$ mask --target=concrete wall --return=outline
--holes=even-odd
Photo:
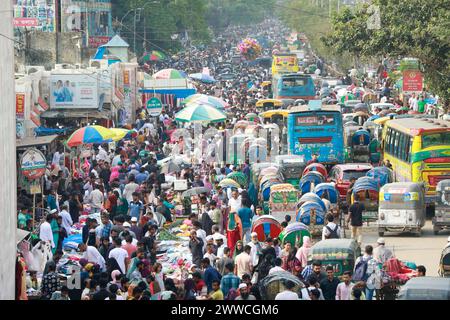
[[[0,38],[0,57],[1,61],[0,66],[0,112],[1,116],[0,121],[0,130],[2,141],[0,145],[0,175],[2,178],[2,184],[0,188],[0,241],[1,245],[0,256],[0,300],[13,300],[15,297],[15,272],[16,250],[16,219],[17,215],[16,204],[16,136],[15,111],[14,68],[14,50],[12,38],[13,38],[12,5],[12,1],[3,1],[2,9],[0,13],[0,34],[5,36]]]

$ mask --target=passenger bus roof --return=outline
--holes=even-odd
[[[411,135],[417,135],[422,132],[431,131],[450,131],[450,121],[442,120],[438,119],[416,118],[405,118],[403,119],[397,119],[389,120],[386,124],[390,127],[394,128]]]
[[[341,110],[340,106],[336,105],[322,105],[320,110],[310,110],[308,105],[302,105],[293,107],[289,110],[290,112],[291,113],[299,113],[317,111],[330,111],[341,112]]]

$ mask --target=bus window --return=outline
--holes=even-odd
[[[394,137],[394,146],[393,155],[397,158],[399,158],[399,144],[400,132],[396,131],[395,130]]]
[[[442,133],[424,134],[422,138],[422,148],[426,148],[428,147],[442,145],[446,145],[450,144],[450,132],[440,132]]]
[[[399,149],[398,147],[399,156],[398,158],[403,161],[407,160],[406,159],[405,144],[406,136],[404,133],[400,133],[399,140]]]
[[[409,137],[409,144],[407,149],[408,153],[407,158],[407,162],[411,162],[412,144],[413,146],[413,137]]]
[[[335,123],[335,116],[333,115],[318,115],[316,116],[298,116],[296,119],[296,125],[299,126],[313,126],[330,125],[334,125]]]

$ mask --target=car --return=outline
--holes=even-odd
[[[372,165],[368,163],[349,163],[345,164],[339,164],[334,166],[331,170],[329,174],[329,181],[334,182],[339,193],[341,200],[345,201],[346,197],[350,184],[350,179],[353,177],[357,179],[366,175],[369,170],[373,169]]]
[[[394,110],[395,108],[395,106],[393,104],[389,103],[374,103],[370,104],[371,111],[374,115],[376,113],[376,109],[387,110]]]

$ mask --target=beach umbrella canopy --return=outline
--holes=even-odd
[[[223,112],[208,104],[194,104],[196,105],[189,106],[185,108],[180,111],[175,115],[175,119],[180,122],[191,122],[189,123],[198,122],[220,122],[226,120],[227,116]]]
[[[197,104],[207,104],[211,105],[220,110],[222,110],[229,106],[228,105],[225,101],[221,99],[216,97],[203,94],[195,94],[187,97],[182,103],[183,105],[190,106]]]
[[[225,187],[240,188],[240,185],[236,181],[232,179],[227,178],[220,181],[219,186],[222,187],[227,188]]]
[[[146,52],[143,56],[142,59],[144,62],[151,61],[153,62],[165,60],[166,59],[166,55],[160,51],[154,50],[150,52]]]
[[[195,80],[202,81],[200,82],[211,84],[209,83],[214,83],[217,81],[211,76],[206,74],[200,73],[196,73],[188,75],[190,78]]]
[[[88,126],[81,128],[77,130],[71,135],[67,141],[67,145],[70,147],[75,147],[84,144],[94,143],[98,143],[98,144],[110,141],[115,137],[114,133],[109,129],[102,126],[95,125],[93,126]]]
[[[119,141],[123,139],[129,134],[131,135],[131,131],[127,129],[119,128],[111,128],[110,131],[113,132],[114,136],[112,139],[114,141]]]
[[[231,179],[235,181],[241,186],[244,188],[247,188],[248,186],[248,180],[245,174],[241,172],[233,172],[227,175],[228,180],[229,179]]]
[[[182,79],[187,78],[186,73],[182,71],[174,69],[164,69],[155,73],[152,77],[155,79]]]

